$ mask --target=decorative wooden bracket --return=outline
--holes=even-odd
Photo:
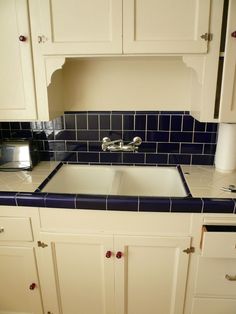
[[[46,57],[45,59],[45,63],[46,77],[47,85],[48,87],[51,83],[51,79],[54,72],[59,69],[63,69],[62,68],[66,60],[66,58],[64,57]]]
[[[183,62],[184,62],[186,66],[191,68],[196,72],[199,83],[202,85],[203,83],[205,68],[205,64],[206,60],[205,56],[199,55],[200,56],[193,55],[195,56],[188,55],[184,55],[183,58]]]

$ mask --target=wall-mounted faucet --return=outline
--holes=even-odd
[[[143,140],[139,137],[134,137],[132,142],[129,143],[125,145],[122,139],[111,141],[110,138],[106,137],[104,137],[102,141],[102,150],[105,151],[112,151],[112,152],[116,151],[133,152],[138,151],[138,146],[141,145],[142,141]]]

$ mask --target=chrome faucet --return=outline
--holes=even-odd
[[[129,143],[125,145],[122,139],[120,139],[112,141],[108,137],[104,137],[102,141],[102,150],[104,151],[108,151],[106,150],[113,152],[117,151],[132,152],[138,151],[138,146],[141,145],[142,141],[143,140],[139,137],[134,137],[132,142]]]

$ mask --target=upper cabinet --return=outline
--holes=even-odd
[[[36,21],[36,33],[34,34],[37,38],[41,50],[43,55],[58,55],[65,54],[69,55],[88,54],[100,54],[114,53],[118,54],[122,52],[122,0],[101,0],[97,1],[89,0],[35,0],[31,1],[32,13],[32,19]]]
[[[191,114],[200,121],[205,122],[213,122],[236,123],[236,0],[212,0],[210,27],[210,31],[213,35],[213,39],[210,43],[208,53],[199,56],[193,55],[187,55],[183,57],[186,64],[192,69],[191,82],[191,97],[190,101],[191,107]]]
[[[0,66],[1,70],[0,75],[0,116],[2,120],[36,119],[37,115],[35,99],[34,81],[32,61],[31,42],[29,21],[27,1],[25,0],[0,0],[0,29],[1,43],[2,41],[0,52]]]
[[[222,74],[221,91],[220,98],[219,117],[220,121],[225,122],[236,122],[236,1],[232,0],[229,2],[229,6],[227,20],[226,38],[225,43],[224,52],[221,58],[221,63],[220,67]]]
[[[32,18],[34,25],[33,29],[43,55],[60,55],[64,54],[68,55],[89,54],[117,54],[144,53],[176,53],[206,53],[208,44],[208,32],[210,12],[210,0],[165,0],[101,0],[97,1],[89,0],[37,0],[31,2],[32,14]]]
[[[206,53],[208,48],[210,8],[210,0],[182,0],[178,1],[172,0],[123,0],[123,49],[124,53],[200,53]]]

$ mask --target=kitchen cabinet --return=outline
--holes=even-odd
[[[49,234],[40,234],[41,240],[49,246],[42,250],[44,265],[45,278],[53,269],[55,274],[56,289],[58,296],[58,307],[60,303],[62,313],[84,313],[88,314],[99,313],[114,313],[141,314],[146,311],[151,314],[156,312],[182,314],[183,310],[189,255],[183,252],[190,244],[190,237],[123,236],[113,235],[102,236],[98,235],[73,235]],[[50,290],[55,290],[52,286]]]
[[[8,216],[0,216],[0,276],[1,280],[0,299],[0,312],[5,314],[9,313],[28,313],[43,314],[41,297],[37,270],[35,250],[32,244],[33,239],[33,235],[30,220],[28,217],[10,217]]]
[[[26,0],[0,0],[0,33],[2,45],[0,51],[1,74],[0,77],[0,120],[26,120],[37,119],[37,113],[35,96],[32,54],[29,19],[28,4]]]
[[[98,54],[121,54],[123,45],[123,54],[150,53],[207,53],[208,39],[207,37],[210,14],[210,0],[196,0],[192,1],[186,0],[177,1],[169,0],[164,2],[160,0],[100,0],[95,2],[91,0],[66,0],[47,0],[30,2],[32,9],[32,19],[36,21],[35,30],[32,35],[38,37],[38,47],[41,51],[41,55],[63,55]],[[124,41],[122,44],[122,36]]]
[[[0,51],[0,62],[1,66],[0,85],[0,121],[19,121],[42,120],[50,120],[63,113],[63,111],[60,106],[60,102],[57,98],[60,94],[57,95],[51,87],[45,95],[45,99],[42,99],[35,88],[35,68],[33,64],[31,33],[29,5],[27,0],[0,0],[0,32],[2,43]]]
[[[138,231],[137,225],[132,226],[128,212],[127,221],[121,233],[114,232],[127,213],[106,213],[107,217],[102,213],[90,211],[86,214],[83,210],[68,212],[62,221],[63,210],[57,209],[57,213],[52,210],[47,211],[40,209],[42,228],[39,236],[41,242],[48,246],[38,249],[39,257],[40,276],[45,308],[51,312],[77,314],[82,313],[91,314],[95,313],[104,314],[122,314],[164,313],[182,314],[183,310],[188,269],[189,255],[183,251],[190,247],[191,237],[178,231],[175,235],[172,231],[158,235],[155,231],[148,232],[148,225],[141,227],[142,231]],[[132,213],[135,220],[139,226],[142,219],[149,222],[150,218]],[[186,230],[189,217],[186,216],[175,229],[183,228]],[[167,216],[159,219],[158,225],[168,218]],[[61,229],[57,228],[64,219],[64,224]],[[86,228],[90,228],[91,232],[85,232]],[[169,225],[173,226],[171,217]],[[57,219],[53,218],[57,214]]]
[[[215,218],[209,216],[204,223],[204,218],[199,228],[199,238],[200,247],[192,257],[192,267],[190,267],[189,282],[192,281],[192,286],[189,290],[189,294],[192,294],[192,299],[190,307],[188,304],[188,296],[187,301],[186,313],[197,314],[205,313],[230,314],[235,313],[236,299],[236,288],[235,284],[236,278],[235,268],[236,256],[235,248],[236,236],[236,221],[234,218],[230,219],[217,217]]]
[[[91,54],[122,53],[122,0],[101,0],[97,1],[89,0],[39,0],[35,1],[31,1],[32,12],[32,19],[36,19],[37,29],[33,36],[36,36],[38,41],[38,47],[41,51],[42,55],[60,55],[64,54],[68,55]]]
[[[211,10],[210,33],[213,33],[213,39],[210,43],[209,54],[198,56],[184,56],[183,59],[188,66],[192,68],[191,81],[191,95],[190,99],[191,107],[191,114],[197,119],[202,122],[213,122],[236,123],[236,81],[235,79],[236,59],[236,4],[234,0],[224,1],[213,1]]]
[[[208,49],[208,39],[210,12],[210,0],[199,0],[195,1],[183,0],[177,2],[172,0],[163,1],[161,0],[123,0],[123,49],[124,53],[181,53],[206,53]]]

